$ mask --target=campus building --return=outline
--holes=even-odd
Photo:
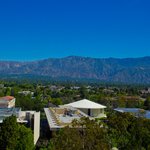
[[[12,96],[7,96],[3,97],[0,97],[0,108],[10,108],[15,107],[15,103],[16,99]]]
[[[17,120],[18,123],[23,124],[27,127],[31,128],[33,132],[34,138],[34,144],[36,144],[39,138],[40,134],[40,112],[32,111],[22,111],[21,108],[17,108],[13,106],[15,106],[15,98],[10,96],[7,96],[3,98],[0,98],[1,105],[0,106],[0,123],[3,123],[3,120],[7,117],[9,117],[13,115],[14,116],[16,116]]]
[[[59,107],[54,107],[44,108],[45,113],[48,121],[49,126],[51,131],[61,129],[59,128],[64,128],[66,126],[71,126],[72,121],[75,119],[79,120],[80,119],[83,117],[89,117],[91,119],[106,117],[104,110],[107,107],[102,105],[91,101],[86,99],[84,99],[82,100],[68,104],[64,105],[60,105]]]

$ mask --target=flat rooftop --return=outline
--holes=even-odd
[[[132,113],[134,116],[139,117],[140,117],[140,116],[145,118],[150,119],[150,111],[138,108],[117,108],[113,110],[124,113],[125,112]]]
[[[2,100],[6,101],[10,101],[14,99],[14,97],[12,96],[7,96],[3,97],[0,97],[0,101],[4,101]]]
[[[60,128],[62,128],[66,126],[71,125],[71,124],[74,119],[78,120],[82,117],[89,117],[86,114],[77,109],[71,108],[72,107],[68,108],[56,107],[51,107],[49,108],[44,108],[45,113],[49,124],[50,130],[56,130]]]
[[[19,114],[21,110],[21,108],[0,108],[0,123],[4,122],[3,121],[4,118],[5,120],[5,118],[13,115],[17,117],[19,117]]]

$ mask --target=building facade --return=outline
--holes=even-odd
[[[15,98],[10,96],[8,96],[0,98],[0,124],[1,122],[2,124],[4,119],[13,115],[14,116],[16,116],[17,120],[18,123],[23,124],[27,127],[31,128],[31,129],[33,132],[34,140],[34,144],[36,144],[40,136],[40,112],[32,111],[22,111],[21,108],[16,108],[15,105],[15,100],[16,100]]]
[[[6,96],[4,97],[0,97],[0,108],[11,108],[15,107],[15,101],[16,101],[15,97],[11,96]]]

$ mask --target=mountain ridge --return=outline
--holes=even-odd
[[[18,74],[29,75],[27,74],[42,76],[47,76],[53,78],[62,78],[62,77],[78,79],[94,79],[107,82],[113,82],[134,83],[145,83],[149,84],[150,82],[150,56],[141,57],[137,58],[95,58],[89,57],[71,56],[67,56],[69,57],[59,58],[50,58],[41,60],[24,62],[16,61],[0,61],[0,74],[9,75]]]

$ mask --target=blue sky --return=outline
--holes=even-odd
[[[33,60],[54,57],[63,57],[71,55],[94,57],[104,58],[109,57],[115,57],[119,58],[130,57],[135,57],[150,56],[150,0],[0,0],[0,60]]]

